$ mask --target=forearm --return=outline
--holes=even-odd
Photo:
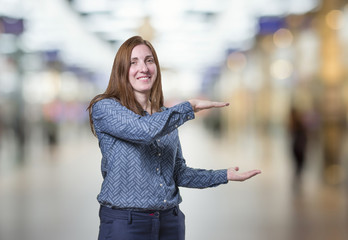
[[[191,105],[187,102],[182,103],[161,112],[158,112],[151,115],[143,116],[135,114],[118,103],[116,104],[109,104],[105,100],[105,104],[96,103],[93,109],[93,120],[96,131],[98,132],[109,134],[118,138],[132,142],[141,143],[147,143],[152,141],[173,131],[187,121],[194,118],[194,114]]]
[[[178,186],[192,188],[204,188],[215,187],[221,184],[224,184],[228,182],[227,177],[227,169],[217,170],[196,169],[187,167],[183,168],[185,169],[182,169],[177,173],[176,178],[176,183]]]

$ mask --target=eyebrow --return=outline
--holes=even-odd
[[[149,55],[145,56],[145,59],[152,58],[154,58],[153,55]],[[131,58],[131,60],[138,60],[138,57],[133,57],[135,58]]]

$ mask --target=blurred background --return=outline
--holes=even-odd
[[[97,140],[90,132],[86,108],[90,100],[106,89],[114,56],[121,44],[132,35],[140,35],[153,43],[160,60],[166,105],[170,106],[184,100],[197,97],[231,102],[228,108],[203,112],[180,128],[181,141],[187,164],[193,167],[216,169],[239,165],[242,171],[256,168],[262,170],[262,174],[244,183],[230,183],[217,188],[201,190],[181,189],[183,200],[181,207],[186,215],[186,235],[188,240],[226,239],[322,239],[339,240],[348,239],[348,153],[347,128],[348,104],[348,2],[344,0],[175,0],[0,0],[0,240],[41,240],[96,239],[99,225],[97,196],[101,185],[100,162],[101,158]]]

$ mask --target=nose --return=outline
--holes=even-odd
[[[139,67],[141,72],[148,72],[148,67],[145,62],[141,62],[140,66]]]

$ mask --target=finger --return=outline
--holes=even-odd
[[[253,170],[249,171],[242,174],[247,178],[244,179],[248,179],[252,177],[261,173],[261,171],[259,170]]]
[[[225,102],[214,102],[212,103],[213,107],[219,108],[220,107],[224,107],[229,105],[229,103]]]

